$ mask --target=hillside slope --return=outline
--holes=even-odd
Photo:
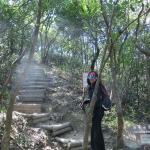
[[[61,139],[68,140],[80,141],[83,139],[84,131],[86,120],[86,115],[84,111],[79,107],[79,104],[82,100],[83,91],[82,90],[82,75],[73,75],[69,73],[60,71],[57,67],[50,67],[46,65],[39,64],[42,69],[44,70],[47,83],[46,91],[45,96],[42,103],[42,113],[50,113],[50,118],[47,122],[48,125],[59,125],[67,122],[71,122],[72,130],[70,131],[56,136]],[[58,142],[53,135],[51,131],[35,127],[34,125],[28,125],[27,120],[23,117],[14,112],[12,125],[11,144],[11,150],[15,149],[15,150],[19,149],[46,150],[65,150],[69,149],[68,144],[62,142]],[[105,123],[103,120],[102,125],[106,149],[107,150],[115,149],[116,145],[117,129],[113,127],[108,126],[106,121]],[[21,68],[18,64],[16,71],[16,75],[20,72]],[[89,106],[86,106],[86,111],[87,111]],[[1,115],[2,119],[4,115]]]

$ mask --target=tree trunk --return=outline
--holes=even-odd
[[[144,57],[145,61],[145,65],[146,77],[147,84],[148,96],[148,102],[150,102],[150,76],[148,72],[149,72],[148,69],[148,56],[145,55]]]
[[[117,118],[118,123],[118,127],[117,138],[117,148],[121,149],[122,148],[124,147],[123,131],[124,126],[123,119],[122,109],[121,102],[119,96],[119,94],[116,81],[116,74],[114,66],[115,66],[113,60],[113,50],[110,55],[110,66],[111,70],[112,82],[113,95],[115,96],[113,96],[116,100],[115,99],[116,105],[117,116],[118,120]]]
[[[90,66],[92,72],[94,69],[95,64],[99,56],[99,54],[100,50],[98,46],[97,46],[96,50],[97,50],[91,64],[91,68]]]
[[[35,46],[37,42],[37,39],[39,30],[41,14],[41,0],[38,1],[38,6],[37,19],[34,32],[33,35],[33,41],[31,45],[31,50],[29,56],[28,61],[23,72],[16,85],[12,91],[10,96],[10,100],[8,106],[7,112],[6,115],[6,119],[4,133],[2,141],[2,145],[1,150],[9,150],[10,133],[11,127],[12,118],[12,114],[14,106],[15,99],[17,94],[18,94],[21,84],[23,81],[25,75],[29,67],[29,65],[30,65],[34,54]]]
[[[10,81],[11,80],[14,67],[22,58],[24,55],[27,49],[27,47],[22,53],[20,57],[13,62],[11,66],[10,72],[6,81],[5,82],[5,83],[1,91],[0,96],[0,102],[2,100],[3,94],[4,93],[6,89],[8,84]]]
[[[50,47],[55,41],[59,33],[59,30],[58,30],[54,38],[50,40],[48,44],[47,45],[44,50],[44,54],[42,58],[42,63],[46,63],[48,58],[48,55]]]
[[[95,64],[99,56],[100,50],[99,45],[98,47],[98,42],[97,35],[96,33],[96,38],[92,37],[95,39],[95,48],[96,52],[95,52],[93,60],[92,60],[90,68],[91,68],[91,71],[95,70],[94,69]]]
[[[86,124],[84,135],[83,140],[83,150],[87,150],[88,148],[88,137],[90,130],[90,125],[92,118],[93,111],[95,103],[97,99],[97,92],[98,88],[101,78],[101,74],[103,69],[106,62],[107,61],[104,61],[106,53],[107,47],[106,45],[101,62],[100,68],[99,71],[99,76],[97,80],[95,88],[93,94],[89,110],[88,109]]]

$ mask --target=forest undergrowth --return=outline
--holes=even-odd
[[[44,70],[46,74],[46,78],[49,79],[48,87],[47,88],[46,93],[43,104],[43,111],[48,112],[54,117],[50,120],[57,124],[70,121],[74,130],[70,132],[59,137],[67,138],[82,139],[84,132],[85,125],[86,121],[86,115],[84,111],[79,107],[79,103],[83,101],[82,77],[82,74],[75,75],[67,72],[60,71],[57,67],[53,66],[49,67],[47,65],[43,65]],[[66,150],[67,148],[63,145],[55,141],[54,137],[52,137],[50,132],[45,130],[28,126],[27,121],[22,117],[18,115],[14,112],[12,124],[10,146],[10,150]],[[116,148],[117,136],[117,125],[116,108],[113,103],[111,111],[106,112],[102,122],[102,127],[105,141],[105,145],[107,150],[118,149]],[[123,108],[124,115],[124,125],[125,131],[124,135],[125,139],[125,149],[139,149],[136,142],[135,138],[130,135],[126,134],[126,128],[137,123],[139,118],[136,118],[137,112],[135,112],[133,108],[126,104]],[[1,112],[0,119],[0,145],[1,145],[3,134],[5,113]],[[143,117],[143,123],[147,123],[149,121],[145,121]],[[88,111],[88,106],[85,107],[86,111]],[[145,114],[142,113],[140,117]]]

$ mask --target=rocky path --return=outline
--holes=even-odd
[[[73,150],[78,150],[82,149],[82,137],[71,138],[70,136],[74,135],[73,126],[72,128],[72,123],[68,121],[61,123],[54,121],[54,116],[53,116],[48,112],[44,109],[44,101],[46,97],[46,91],[49,83],[51,79],[47,77],[41,65],[39,64],[35,61],[33,61],[29,68],[29,69],[26,75],[23,83],[18,96],[16,98],[16,102],[14,107],[14,111],[28,119],[28,125],[36,128],[40,128],[46,130],[51,131],[51,135],[56,141],[60,143],[67,148]],[[22,61],[20,65],[18,67],[18,73],[21,73],[22,70],[26,62],[27,61]]]
[[[84,111],[79,108],[79,104],[82,100],[82,87],[79,87],[78,83],[76,87],[76,78],[73,79],[73,76],[66,72],[57,72],[55,67],[51,68],[41,64],[35,61],[33,61],[27,73],[21,88],[19,94],[16,98],[16,101],[14,109],[14,113],[18,114],[24,117],[27,121],[28,130],[29,135],[25,135],[31,139],[31,150],[37,149],[38,150],[82,150],[82,145],[85,126],[86,115],[82,112]],[[117,129],[112,128],[107,125],[107,122],[102,122],[102,126],[105,144],[106,150],[112,150],[115,146],[117,134]],[[18,76],[21,74],[25,65],[26,61],[24,59],[18,66],[16,71]],[[127,145],[131,147],[133,146],[131,140],[126,140]],[[42,143],[40,148],[34,148],[40,144],[38,143]],[[135,148],[131,148],[132,150]],[[89,143],[90,145],[90,138]]]
[[[51,68],[41,64],[35,61],[34,60],[30,66],[20,90],[19,94],[16,98],[14,109],[15,114],[23,116],[27,122],[27,129],[25,137],[30,138],[31,150],[37,149],[38,150],[82,150],[82,145],[84,133],[86,116],[83,112],[79,106],[79,104],[82,100],[82,87],[79,87],[80,83],[76,85],[76,79],[70,74],[66,72],[57,72],[55,67]],[[106,150],[112,150],[115,146],[117,134],[117,129],[112,128],[107,125],[107,122],[102,122],[102,126],[105,144]],[[18,76],[21,74],[26,63],[24,59],[18,66],[16,71]],[[132,145],[130,146],[134,146],[129,140],[125,142]],[[40,149],[35,147],[39,147],[39,142],[41,145]],[[89,139],[89,146],[90,144],[90,137]]]

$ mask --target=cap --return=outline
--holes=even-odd
[[[96,78],[97,80],[97,74],[94,72],[90,72],[87,77],[87,79],[95,79]]]

